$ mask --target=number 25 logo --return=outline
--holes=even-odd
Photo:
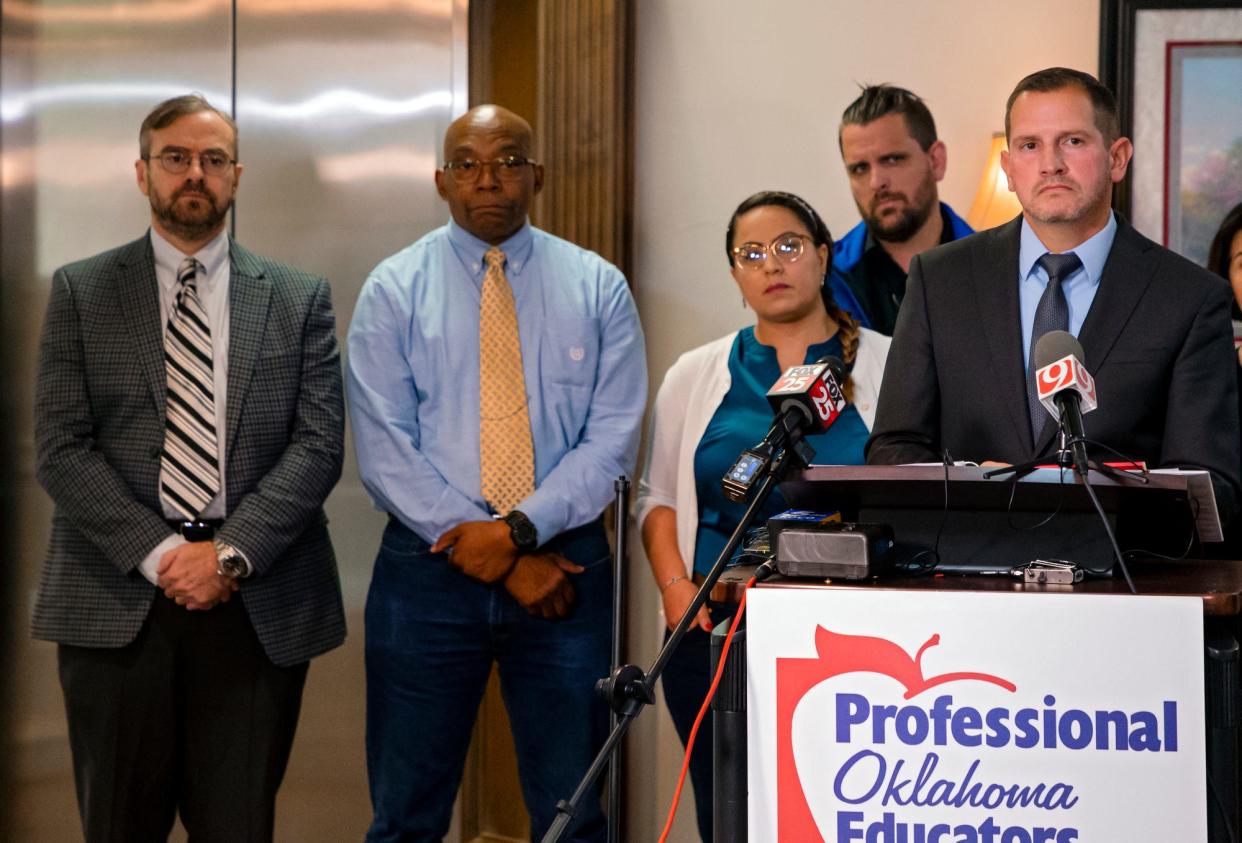
[[[816,410],[822,421],[828,421],[832,416],[834,408],[834,402],[826,384],[821,381],[816,386],[810,396],[815,406]]]
[[[807,374],[799,374],[792,369],[771,391],[780,393],[789,392],[800,392],[806,389],[810,378]]]

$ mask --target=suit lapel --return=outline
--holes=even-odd
[[[226,433],[227,453],[232,453],[236,439],[243,405],[247,395],[264,335],[271,292],[271,283],[265,276],[261,261],[230,239],[230,286],[229,293],[230,315],[228,386]]]
[[[999,228],[982,234],[984,239],[982,251],[972,269],[975,296],[979,304],[979,312],[988,316],[981,320],[991,358],[997,399],[1006,407],[1016,441],[1031,442],[1030,424],[1026,398],[1025,363],[1022,359],[1021,327],[1017,275],[1021,216]]]
[[[1100,285],[1079,335],[1085,354],[1084,364],[1092,374],[1099,371],[1155,276],[1156,265],[1154,261],[1145,260],[1145,254],[1153,245],[1119,218],[1116,235],[1103,271]]]
[[[160,311],[158,283],[155,275],[153,250],[148,235],[121,249],[117,263],[117,289],[123,317],[134,346],[134,357],[137,367],[148,384],[163,428],[166,402],[166,377],[164,359],[163,322]]]
[[[1098,374],[1112,349],[1142,298],[1155,275],[1155,262],[1145,260],[1145,254],[1153,245],[1118,216],[1118,225],[1113,244],[1104,267],[1099,287],[1078,336],[1086,358],[1083,363],[1091,374]],[[1046,448],[1055,436],[1056,425],[1047,425],[1039,445]]]

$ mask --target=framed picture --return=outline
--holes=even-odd
[[[1135,152],[1128,176],[1115,193],[1115,206],[1140,232],[1201,265],[1205,262],[1209,244],[1226,212],[1242,199],[1242,0],[1101,0],[1100,78],[1118,96],[1122,133],[1134,141]]]

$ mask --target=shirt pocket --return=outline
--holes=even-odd
[[[600,350],[599,325],[598,319],[577,317],[569,318],[550,317],[547,321],[541,340],[541,358],[544,380],[549,383],[588,390],[593,389],[597,376]]]

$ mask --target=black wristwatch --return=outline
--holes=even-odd
[[[511,538],[520,552],[527,553],[534,550],[538,545],[537,529],[525,514],[517,510],[512,510],[502,520],[509,525]]]

